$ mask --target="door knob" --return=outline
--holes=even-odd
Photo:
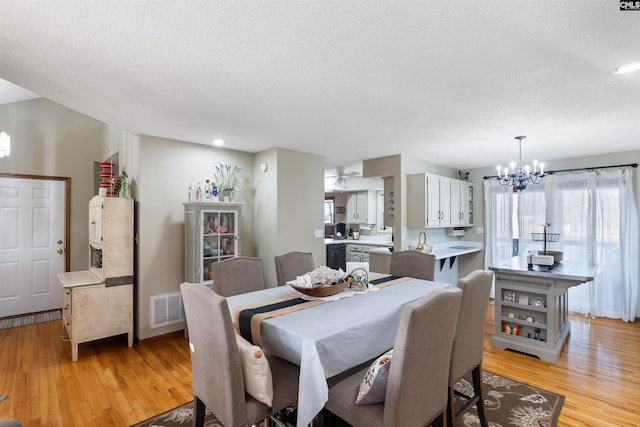
[[[62,244],[62,240],[57,240],[57,244]]]
[[[56,250],[58,251],[57,252],[58,254],[62,254],[63,252],[64,251],[60,248]]]

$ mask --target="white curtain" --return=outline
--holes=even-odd
[[[569,289],[569,310],[593,316],[619,318],[626,322],[635,319],[638,294],[638,219],[632,185],[632,169],[626,168],[613,171],[589,171],[564,175],[552,175],[546,178],[547,221],[551,223],[550,229],[560,233],[560,240],[552,250],[562,251],[564,259],[596,264],[598,268],[594,281]]]
[[[535,250],[540,251],[544,249],[544,241],[534,240],[532,233],[543,233],[545,221],[545,213],[546,203],[545,198],[544,185],[529,185],[526,190],[517,193],[518,219],[518,231],[517,235],[518,241],[518,255],[526,256],[530,250]],[[552,250],[549,244],[546,250]]]
[[[510,187],[503,186],[494,180],[484,180],[486,244],[485,269],[513,255],[513,239],[518,238],[518,255],[526,256],[529,250],[543,250],[544,243],[531,238],[531,233],[543,233],[543,224],[550,223],[547,232],[559,234],[558,242],[547,242],[547,251],[562,251],[564,262],[577,261],[599,266],[594,281],[569,289],[569,311],[600,317],[619,318],[626,322],[635,319],[638,296],[638,215],[632,187],[632,169],[624,168],[612,171],[589,171],[566,174],[554,174],[546,177],[544,185],[530,185],[515,197]],[[518,211],[514,220],[514,204]]]
[[[512,221],[513,193],[511,188],[500,184],[495,180],[484,180],[485,220],[485,269],[502,261],[512,258],[512,246],[513,242]],[[494,298],[494,288],[492,287],[490,298]]]

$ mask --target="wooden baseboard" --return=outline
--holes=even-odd
[[[179,330],[141,340],[139,339],[136,340],[136,346],[143,346],[165,341],[170,340],[177,338],[183,337],[184,339],[185,334],[184,330]]]

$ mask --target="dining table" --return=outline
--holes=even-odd
[[[403,306],[416,300],[434,290],[453,287],[452,284],[405,277],[369,273],[369,288],[377,288],[364,292],[346,288],[344,291],[348,297],[323,302],[309,307],[262,320],[259,331],[259,339],[264,350],[300,366],[300,371],[296,427],[308,426],[328,401],[328,386],[327,379],[379,356],[393,347]],[[290,286],[286,285],[233,296],[227,298],[230,311],[235,314],[246,306],[253,306],[297,295],[307,299],[314,299],[300,294]]]

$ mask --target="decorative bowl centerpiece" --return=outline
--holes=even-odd
[[[303,294],[314,297],[325,297],[334,295],[340,292],[348,286],[353,280],[344,281],[344,282],[328,285],[324,285],[310,288],[306,287],[297,286],[292,284],[289,285],[297,291]]]
[[[297,291],[303,294],[314,297],[323,297],[335,295],[351,284],[355,284],[355,280],[341,269],[335,270],[325,266],[321,266],[308,273],[298,277],[294,280],[287,282],[287,284]]]

